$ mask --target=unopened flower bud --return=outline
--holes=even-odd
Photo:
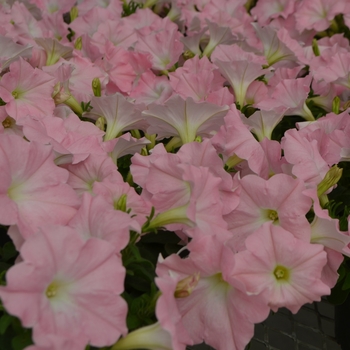
[[[75,5],[70,11],[70,22],[73,22],[78,16],[78,9]]]
[[[101,97],[101,83],[99,78],[94,78],[92,81],[92,88],[94,95],[94,96],[99,97]]]
[[[320,56],[320,53],[317,40],[318,39],[314,38],[312,44],[312,48],[315,55],[316,56]]]
[[[332,105],[332,109],[333,113],[338,114],[339,114],[340,110],[340,99],[337,95],[333,100]]]
[[[82,38],[81,36],[77,38],[74,44],[74,48],[78,50],[81,50],[82,48]]]
[[[317,193],[318,197],[320,197],[327,191],[336,184],[337,184],[340,179],[342,175],[343,169],[338,167],[337,165],[334,165],[326,174],[323,180],[318,184],[317,189]]]

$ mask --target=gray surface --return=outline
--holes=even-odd
[[[267,320],[262,323],[255,326],[255,334],[250,345],[249,350],[341,350],[341,348],[336,342],[334,336],[334,306],[330,304],[324,299],[319,303],[308,304],[302,307],[298,313],[294,315],[287,309],[281,309],[275,314],[271,313]],[[208,350],[212,348],[204,344],[188,347],[188,350]]]

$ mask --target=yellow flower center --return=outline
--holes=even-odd
[[[273,273],[276,279],[277,280],[281,282],[285,282],[289,281],[290,275],[289,269],[283,266],[279,265],[278,264],[275,268]]]
[[[274,222],[278,221],[278,215],[277,211],[273,210],[269,210],[268,213],[268,218]]]
[[[19,96],[19,92],[15,90],[12,92],[12,95],[16,100]]]
[[[45,292],[45,293],[48,298],[52,298],[55,297],[58,291],[59,287],[57,283],[56,282],[52,282],[47,288]]]
[[[10,128],[15,124],[15,120],[12,118],[8,116],[2,123],[3,127],[6,128]]]

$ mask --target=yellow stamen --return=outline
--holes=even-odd
[[[289,280],[290,276],[290,272],[289,271],[286,267],[279,265],[278,264],[275,268],[273,273],[276,279],[281,282],[285,282]]]
[[[45,293],[48,298],[52,298],[56,296],[58,290],[58,286],[56,282],[52,282],[47,288],[45,292]]]

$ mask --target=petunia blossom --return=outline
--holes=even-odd
[[[66,224],[76,212],[79,201],[71,187],[67,185],[68,175],[67,171],[56,166],[53,160],[53,154],[51,146],[44,146],[36,142],[26,142],[21,137],[14,135],[0,135],[0,164],[1,170],[0,205],[2,209],[0,213],[0,223],[4,225],[18,225],[22,235],[26,238],[33,234],[41,224],[45,223]]]
[[[21,117],[28,115],[32,115],[38,117],[42,117],[53,112],[55,106],[54,101],[51,96],[54,86],[54,78],[48,74],[32,66],[20,57],[17,61],[13,62],[10,66],[10,71],[4,75],[0,81],[0,97],[6,104],[6,111],[10,116],[16,120],[20,120]]]
[[[23,261],[12,267],[7,274],[7,285],[0,288],[0,296],[7,311],[11,314],[19,317],[24,327],[32,327],[34,336],[37,340],[44,339],[48,334],[52,334],[68,338],[74,337],[95,346],[102,346],[111,345],[118,339],[120,335],[126,333],[126,319],[127,307],[126,303],[120,296],[124,288],[123,283],[125,275],[125,270],[113,247],[109,243],[98,239],[92,238],[85,242],[78,233],[68,227],[51,225],[46,227],[28,239],[23,245],[20,252]]]
[[[233,234],[232,240],[236,245],[236,249],[240,250],[244,249],[244,242],[247,237],[254,232],[265,223],[271,226],[281,226],[286,230],[291,232],[299,239],[306,241],[310,241],[310,226],[305,216],[311,206],[311,199],[302,193],[305,188],[303,181],[295,179],[288,175],[284,174],[276,174],[269,179],[265,180],[255,175],[247,175],[240,180],[240,186],[241,188],[239,205],[233,212],[224,217],[229,224],[229,229]]]
[[[277,226],[270,226],[265,224],[253,234],[247,238],[245,243],[247,250],[240,252],[235,255],[235,264],[232,270],[232,278],[241,282],[244,286],[246,292],[250,295],[257,295],[262,293],[271,309],[276,312],[279,307],[286,307],[294,313],[298,311],[303,304],[315,301],[320,301],[322,296],[330,294],[330,288],[321,281],[321,273],[323,268],[327,261],[327,255],[322,245],[313,244],[297,239],[289,232]]]
[[[213,104],[205,102],[197,103],[190,97],[185,100],[176,94],[169,99],[162,105],[157,105],[153,106],[147,110],[142,112],[150,126],[146,131],[150,134],[156,133],[158,139],[174,136],[179,138],[180,143],[184,144],[195,140],[196,136],[209,137],[211,132],[218,130],[223,123],[223,118],[228,110],[228,106],[217,106]]]
[[[157,283],[166,294],[170,292],[163,287],[165,282],[171,280],[186,282],[190,281],[192,285],[187,285],[188,288],[183,288],[178,284],[179,290],[173,294],[176,299],[177,308],[172,314],[180,313],[182,322],[195,344],[204,342],[218,350],[228,349],[233,350],[242,350],[254,334],[254,323],[261,322],[267,317],[269,310],[267,306],[261,298],[256,296],[250,296],[238,289],[234,280],[230,277],[234,262],[234,254],[231,249],[223,244],[215,236],[206,236],[191,242],[189,246],[190,254],[188,258],[182,259],[177,255],[173,254],[164,260],[160,259],[158,263],[156,272],[158,276]],[[172,317],[164,303],[158,306],[163,315],[167,314],[168,318]],[[168,294],[165,298],[171,298]],[[186,283],[181,285],[187,287]]]

